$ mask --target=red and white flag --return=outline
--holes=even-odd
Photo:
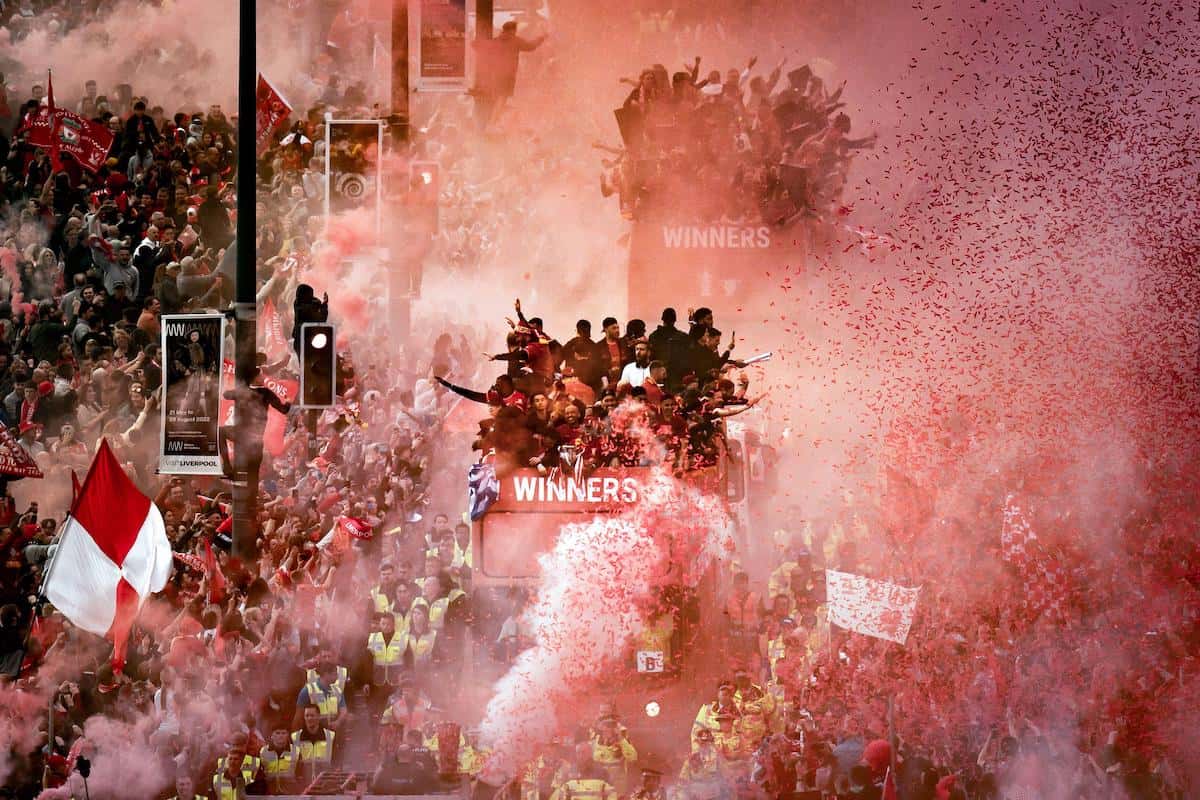
[[[826,570],[828,615],[830,623],[855,632],[899,643],[905,644],[916,610],[919,588],[909,588],[848,573]]]
[[[1044,613],[1060,617],[1064,612],[1068,594],[1067,575],[1060,562],[1044,547],[1034,531],[1025,512],[1017,501],[1014,494],[1009,493],[1005,500],[1001,533],[1001,547],[1003,559],[1015,568],[1025,585],[1025,606],[1035,616]]]
[[[257,80],[256,93],[256,139],[257,149],[260,154],[266,147],[269,142],[271,134],[277,129],[291,112],[292,108],[275,88],[268,82],[264,76],[260,73]]]
[[[131,481],[103,439],[61,535],[57,551],[49,567],[44,592],[46,598],[76,626],[113,641],[113,669],[122,668],[129,629],[142,603],[153,593],[162,590],[170,576],[173,562],[172,551],[159,510]]]

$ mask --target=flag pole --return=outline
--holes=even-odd
[[[107,439],[102,437],[82,485],[78,484],[74,470],[71,471],[72,477],[72,500],[60,530],[58,538],[58,545],[53,555],[48,557],[46,569],[38,592],[36,596],[35,613],[46,600],[44,592],[69,527],[69,523],[73,517],[80,499],[91,478],[98,457],[103,450],[108,448]]]
[[[889,693],[887,705],[889,751],[889,770],[891,775],[891,779],[894,786],[896,781],[897,747],[898,738],[896,734],[894,722],[894,696]]]
[[[46,569],[34,599],[30,620],[30,624],[25,637],[24,648],[27,654],[33,631],[33,623],[41,613],[48,599],[45,592],[47,586],[63,544],[77,505],[82,494],[82,489],[77,482],[74,471],[72,470],[72,482],[73,496],[59,532],[57,544],[53,541],[47,546],[56,545],[54,553],[47,555]],[[93,456],[93,463],[84,479],[84,487],[88,482],[96,460]],[[107,439],[101,438],[101,448],[107,447]],[[98,447],[97,454],[101,451]]]

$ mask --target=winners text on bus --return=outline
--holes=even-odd
[[[600,477],[596,476],[578,480],[571,478],[555,480],[542,476],[517,476],[512,479],[516,502],[570,502],[593,503],[635,503],[638,499],[638,484],[635,478]]]

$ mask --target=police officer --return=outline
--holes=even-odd
[[[593,761],[591,744],[581,742],[576,748],[576,758],[574,775],[561,783],[550,796],[550,800],[617,800],[618,795],[616,790],[604,777],[603,770]]]
[[[729,796],[729,776],[722,760],[714,745],[714,732],[706,727],[695,732],[694,737],[696,748],[684,761],[679,775],[681,795],[689,800],[712,800]]]
[[[737,666],[734,681],[736,687],[735,701],[741,708],[740,730],[746,746],[751,749],[755,749],[771,729],[776,717],[776,703],[774,697],[752,681],[749,667],[744,663]]]
[[[637,751],[627,737],[627,733],[614,713],[607,713],[599,719],[591,737],[592,760],[602,771],[609,783],[616,787],[621,794],[626,794],[629,771],[632,765],[637,759]]]
[[[261,789],[259,757],[247,753],[247,735],[239,733],[234,736],[226,755],[218,759],[212,780],[214,800],[241,800],[249,793],[255,793]]]
[[[380,614],[393,610],[393,596],[399,580],[396,576],[394,564],[389,560],[384,560],[379,566],[379,583],[370,589],[373,613]],[[408,610],[403,608],[402,612]]]
[[[349,713],[344,695],[345,677],[344,668],[336,666],[331,653],[323,652],[319,657],[315,670],[310,670],[306,684],[298,695],[296,714],[292,724],[300,724],[308,706],[316,706],[324,725],[334,729],[340,729]]]
[[[300,758],[297,746],[290,740],[286,724],[280,722],[273,727],[270,741],[261,748],[259,755],[264,778],[270,791],[276,793],[282,793],[289,788],[294,778]]]
[[[298,754],[298,762],[304,769],[307,777],[312,778],[334,765],[339,754],[335,748],[336,735],[334,731],[325,726],[321,712],[315,705],[309,705],[303,712],[304,726],[291,734],[291,741]]]
[[[195,792],[195,783],[190,774],[182,773],[176,777],[175,784],[176,794],[169,800],[206,800],[203,796]]]
[[[692,730],[693,750],[697,745],[697,738],[700,731],[704,729],[714,732],[719,729],[717,714],[724,711],[740,715],[741,711],[736,699],[736,685],[731,681],[725,680],[718,685],[717,699],[702,705],[696,716]]]
[[[654,767],[645,766],[641,769],[642,783],[641,787],[632,794],[631,800],[665,800],[666,795],[662,787],[662,771]]]
[[[407,641],[406,635],[396,630],[396,620],[393,614],[384,612],[377,616],[378,629],[369,635],[367,646],[372,662],[372,672],[371,679],[367,687],[370,693],[378,692],[383,697],[376,703],[381,709],[392,686],[399,686],[404,666],[404,654]]]

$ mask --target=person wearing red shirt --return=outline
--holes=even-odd
[[[560,445],[572,446],[577,445],[582,435],[582,429],[581,424],[583,416],[582,410],[577,402],[571,402],[564,407],[562,414],[562,421],[554,428],[558,437]]]
[[[664,362],[656,360],[649,363],[649,375],[643,380],[642,387],[645,391],[645,401],[650,405],[657,408],[665,396],[664,386],[667,379],[667,369]]]

